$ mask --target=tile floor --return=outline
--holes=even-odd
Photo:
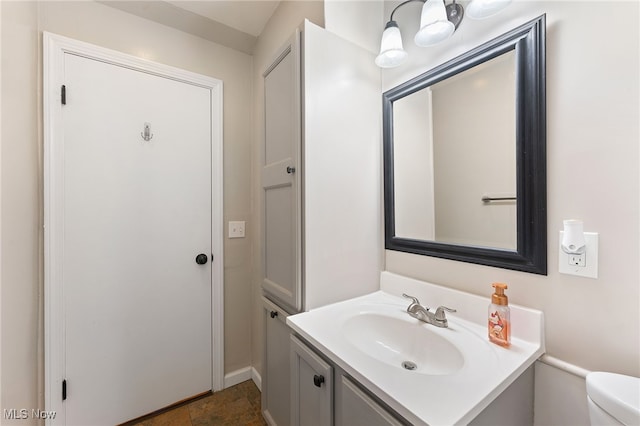
[[[240,384],[184,404],[170,410],[151,417],[142,419],[133,426],[199,426],[222,425],[248,425],[253,426],[266,425],[261,413],[261,393],[251,379]]]

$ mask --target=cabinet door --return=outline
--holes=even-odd
[[[263,263],[263,287],[266,292],[297,311],[301,310],[301,249],[300,160],[299,162],[301,139],[299,30],[282,49],[272,64],[263,74],[265,95],[265,138],[262,155],[262,173],[263,201],[262,221]]]
[[[291,424],[290,419],[291,412],[290,407],[290,352],[289,348],[290,332],[286,322],[287,314],[283,309],[263,297],[264,315],[265,347],[262,380],[262,405],[263,415],[268,423],[272,426],[287,426]]]
[[[354,383],[342,374],[337,385],[340,388],[336,390],[337,399],[336,404],[336,426],[356,426],[360,425],[373,426],[387,426],[391,425],[398,426],[404,424],[399,421],[390,413],[364,392]]]
[[[333,426],[333,368],[323,360],[308,347],[294,336],[291,336],[291,402],[292,424],[296,426]]]

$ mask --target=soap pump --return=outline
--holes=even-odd
[[[492,286],[495,290],[491,298],[491,303],[488,312],[488,335],[490,341],[499,345],[506,347],[510,345],[511,336],[510,317],[510,309],[508,305],[508,299],[503,290],[508,288],[506,283],[493,283]]]

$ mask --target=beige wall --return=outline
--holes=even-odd
[[[386,251],[386,270],[489,297],[491,283],[498,280],[509,283],[510,302],[544,310],[547,354],[589,370],[604,370],[640,376],[640,347],[639,200],[639,50],[639,6],[637,2],[546,2],[514,2],[501,15],[482,21],[466,20],[452,39],[434,48],[417,49],[409,39],[404,41],[410,56],[409,63],[395,70],[383,72],[383,85],[385,90],[543,13],[547,13],[547,82],[548,276],[542,276],[391,251]],[[563,219],[578,218],[584,220],[585,230],[600,233],[598,280],[558,274],[558,235]],[[413,34],[411,15],[398,13],[396,17],[404,34]],[[389,10],[395,3],[385,5]]]
[[[430,87],[416,92],[397,100],[393,104],[393,141],[394,217],[395,233],[398,237],[428,240],[435,240],[435,232],[433,140],[433,133],[434,123],[432,115],[432,91]]]
[[[487,195],[495,197],[516,195],[515,106],[515,52],[512,51],[449,79],[439,82],[433,86],[432,102],[433,108],[434,167],[435,241],[502,248],[516,250],[516,202],[482,203],[480,197]]]
[[[43,303],[42,252],[42,200],[41,31],[48,31],[220,79],[224,81],[224,220],[251,220],[252,141],[251,137],[252,103],[252,57],[248,55],[94,2],[1,2],[2,20],[2,84],[1,207],[2,256],[1,271],[2,395],[1,408],[43,408],[42,371],[43,367],[42,312]],[[248,222],[247,239],[225,240],[225,372],[245,367],[251,363],[251,316],[247,309],[239,309],[251,299],[251,245],[253,230]]]
[[[349,41],[374,53],[378,54],[380,43],[380,31],[384,27],[384,23],[380,23],[383,18],[384,1],[380,0],[324,0],[324,15],[325,29],[338,35],[344,39]]]
[[[263,337],[263,322],[261,297],[262,293],[261,284],[262,279],[261,270],[262,255],[260,235],[261,211],[261,179],[260,175],[262,160],[262,149],[264,137],[264,87],[262,75],[268,65],[275,59],[273,55],[286,41],[303,22],[305,18],[320,26],[324,26],[324,10],[322,1],[283,1],[278,7],[262,32],[254,49],[254,59],[253,82],[254,89],[253,104],[253,142],[252,159],[254,173],[252,187],[253,216],[252,221],[255,233],[252,250],[253,256],[253,291],[252,300],[253,304],[252,335],[252,359],[251,364],[260,375],[262,371]]]
[[[41,274],[42,255],[40,227],[42,223],[41,168],[39,135],[40,123],[38,101],[38,38],[33,26],[37,20],[37,11],[33,4],[9,4],[2,2],[2,113],[2,185],[0,189],[2,197],[2,286],[1,301],[2,347],[2,408],[38,407],[42,397],[42,338],[41,302],[42,290]]]

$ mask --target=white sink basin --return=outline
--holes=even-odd
[[[449,328],[440,328],[417,320],[405,312],[409,302],[400,296],[381,291],[287,317],[287,324],[297,333],[328,357],[338,366],[414,425],[453,425],[469,423],[538,358],[544,351],[542,336],[542,313],[512,305],[512,320],[519,325],[512,335],[512,345],[508,349],[489,343],[487,335],[486,316],[488,299],[424,283],[404,288],[405,279],[393,288],[399,293],[414,294],[434,308],[440,304],[457,308],[457,314],[447,314]],[[413,370],[402,367],[406,360],[418,366]]]
[[[343,327],[344,336],[348,342],[360,350],[367,356],[374,358],[395,368],[411,371],[415,374],[442,375],[451,374],[461,369],[464,364],[464,358],[459,349],[445,337],[434,332],[433,327],[414,319],[407,314],[405,320],[386,315],[374,313],[363,313],[352,317],[346,320]]]

